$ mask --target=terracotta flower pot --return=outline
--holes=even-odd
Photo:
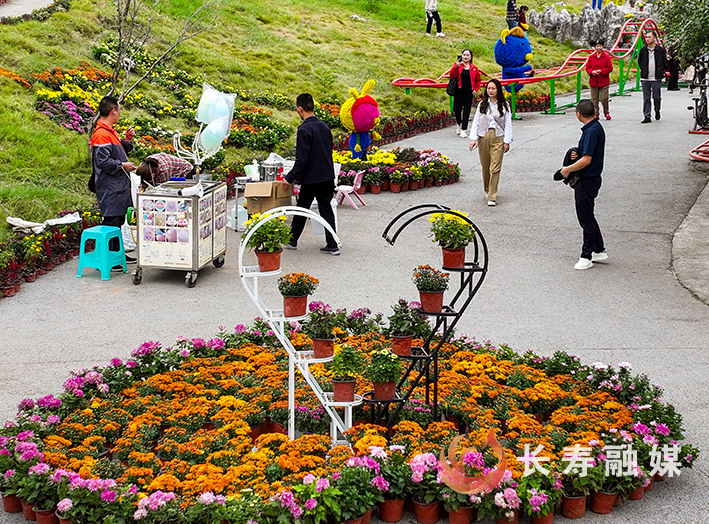
[[[386,499],[379,504],[379,517],[381,521],[391,523],[398,522],[403,518],[404,502],[405,499]]]
[[[55,509],[53,508],[49,510],[43,510],[41,511],[35,510],[36,518],[38,524],[59,524],[59,520],[55,514]]]
[[[439,519],[440,502],[436,502],[428,504],[422,504],[414,500],[415,513],[417,521],[422,524],[435,524]]]
[[[644,492],[645,491],[643,487],[639,485],[639,487],[629,494],[629,500],[640,500],[643,498]]]
[[[333,391],[333,398],[335,402],[354,402],[354,397],[356,384],[356,380],[352,380],[342,381],[332,379]]]
[[[280,269],[280,261],[282,250],[272,252],[262,251],[255,251],[258,259],[259,269],[262,272],[276,271],[276,270]]]
[[[14,286],[9,286],[7,287],[1,289],[3,290],[1,290],[5,297],[11,297],[15,295],[15,291]]]
[[[362,517],[360,523],[363,524],[370,524],[371,520],[372,510],[373,512],[373,508],[372,506]]]
[[[54,268],[54,263],[52,262],[47,262],[43,265],[43,269],[45,269],[45,271],[52,271]]]
[[[59,514],[60,513],[55,513],[57,517],[58,521],[59,524],[71,524],[71,520],[62,518]]]
[[[617,494],[618,493],[611,493],[597,492],[592,495],[591,510],[596,513],[603,514],[610,514],[612,511]]]
[[[31,504],[21,499],[20,500],[22,507],[23,514],[25,519],[31,521],[36,521],[36,514],[32,508],[32,504]]]
[[[519,512],[516,511],[511,519],[507,517],[501,517],[495,518],[495,524],[518,524],[519,522]]]
[[[3,494],[2,496],[4,511],[10,513],[18,513],[23,511],[22,505],[19,498],[15,495],[7,495]]]
[[[449,249],[442,246],[443,260],[443,268],[460,268],[464,267],[465,259],[465,248],[453,249]]]
[[[384,191],[389,191],[390,189],[390,181],[388,180],[383,180],[381,184],[381,190]]]
[[[307,295],[302,296],[283,296],[284,306],[284,317],[298,317],[306,315],[307,309]]]
[[[442,181],[440,180],[435,180],[434,183],[434,185],[438,187],[442,186]]]
[[[334,353],[334,345],[335,339],[312,339],[313,347],[314,352],[313,357],[319,359],[332,357]]]
[[[391,381],[382,383],[374,382],[374,394],[376,400],[391,400],[396,398],[396,382]]]
[[[372,194],[379,194],[381,191],[381,185],[370,185],[370,187]]]
[[[409,185],[410,183],[408,181],[401,184],[401,192],[405,192],[409,190]]]
[[[409,190],[413,191],[418,189],[419,187],[419,181],[416,181],[413,180],[409,181]]]
[[[426,188],[429,188],[433,186],[433,181],[431,180],[426,180],[424,184],[425,189]]]
[[[530,524],[552,524],[554,515],[553,511],[545,515],[534,515],[530,516]]]
[[[48,272],[43,268],[40,268],[39,270],[38,268],[38,274],[40,275],[44,275]]]
[[[397,193],[401,192],[401,184],[399,183],[390,182],[390,189],[392,193]]]
[[[653,476],[653,482],[663,482],[665,479],[665,475],[660,475],[659,473],[655,473]]]
[[[361,195],[366,193],[366,188],[367,188],[366,184],[361,184],[361,185],[356,191],[357,193]]]
[[[344,520],[345,524],[361,524],[362,517],[359,517],[359,518],[348,520]]]
[[[561,505],[562,515],[570,519],[582,518],[585,514],[587,498],[586,496],[572,497],[567,497],[563,496],[561,500]]]
[[[449,513],[449,524],[470,524],[471,521],[477,521],[477,512],[476,508],[472,507],[459,507],[458,510],[451,510]]]
[[[27,282],[33,282],[37,279],[38,275],[36,271],[35,273],[34,273],[30,275],[26,275],[24,276],[24,280]]]
[[[426,292],[420,291],[420,301],[421,307],[423,312],[428,313],[441,313],[443,305],[443,300],[444,292]]]
[[[413,336],[392,336],[392,353],[401,356],[407,356],[411,355],[411,351],[412,343]]]
[[[619,493],[618,493],[614,501],[614,507],[620,506],[621,505],[623,501]]]

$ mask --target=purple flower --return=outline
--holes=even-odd
[[[48,395],[38,399],[36,404],[40,407],[49,408],[55,409],[61,406],[61,399],[56,398],[52,395]]]
[[[117,494],[115,491],[111,490],[104,490],[101,494],[101,499],[107,502],[114,502],[117,498]]]
[[[384,492],[389,490],[389,485],[385,478],[380,475],[378,475],[373,478],[371,482],[371,485],[380,491]]]
[[[326,478],[319,478],[316,482],[316,492],[320,493],[324,490],[329,488],[330,487],[330,483],[328,479]]]
[[[25,442],[29,440],[30,439],[34,438],[34,432],[30,430],[18,433],[17,437],[16,437],[19,442]]]
[[[306,474],[303,478],[303,484],[309,484],[315,481],[316,479],[316,477],[312,474]]]
[[[123,363],[121,359],[117,358],[113,358],[110,362],[110,366],[114,367],[118,367],[122,365]]]
[[[667,425],[663,424],[657,424],[655,428],[655,432],[660,435],[665,436],[669,436],[670,434],[670,429]]]
[[[288,491],[281,491],[278,495],[280,500],[281,506],[284,507],[291,507],[295,502],[295,498],[292,492]]]
[[[44,475],[49,473],[50,471],[50,467],[48,464],[44,463],[39,463],[29,468],[29,474],[32,475]]]
[[[197,349],[204,347],[206,347],[206,343],[204,339],[194,338],[196,339],[192,339],[192,343],[194,348]]]
[[[206,492],[201,494],[199,498],[200,502],[205,505],[209,505],[215,502],[216,500],[216,496],[210,491],[211,492]]]
[[[20,402],[18,406],[18,410],[21,411],[25,410],[32,409],[35,407],[35,403],[33,399],[29,398],[25,398]]]
[[[69,510],[73,507],[73,503],[71,499],[67,498],[64,498],[57,503],[57,511],[61,513],[63,513]]]
[[[126,362],[126,366],[128,369],[132,369],[136,367],[137,367],[137,363],[134,361],[130,360]]]
[[[307,511],[308,510],[313,510],[318,504],[316,500],[312,498],[306,501],[304,505]]]

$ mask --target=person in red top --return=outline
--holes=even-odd
[[[604,49],[604,40],[599,40],[591,43],[596,51],[589,56],[586,67],[586,71],[589,75],[589,82],[591,97],[595,112],[595,117],[599,118],[599,97],[603,106],[605,118],[610,121],[611,117],[609,110],[609,94],[610,74],[613,70],[613,66],[611,57]]]
[[[467,129],[474,97],[481,85],[481,74],[478,68],[472,63],[473,55],[471,49],[464,49],[456,62],[451,69],[439,77],[439,80],[445,76],[452,78],[457,78],[457,88],[454,98],[454,112],[458,126],[455,132],[464,138],[468,138]]]

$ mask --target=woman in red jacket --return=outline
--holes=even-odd
[[[605,118],[610,121],[611,117],[609,110],[609,88],[610,80],[609,76],[613,69],[611,56],[604,49],[604,43],[602,39],[595,42],[591,42],[595,49],[588,59],[586,67],[586,71],[589,75],[589,85],[596,118],[599,118],[599,97],[603,106]]]
[[[473,101],[475,94],[479,89],[481,84],[481,74],[478,68],[472,62],[473,57],[471,49],[464,49],[456,62],[448,72],[441,75],[440,79],[447,75],[450,78],[457,78],[457,89],[454,98],[454,112],[458,126],[456,131],[462,138],[468,138],[467,129]]]

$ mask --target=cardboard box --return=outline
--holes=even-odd
[[[249,214],[262,213],[273,208],[292,205],[292,184],[285,189],[282,181],[246,183],[244,193],[247,202],[246,207]]]

